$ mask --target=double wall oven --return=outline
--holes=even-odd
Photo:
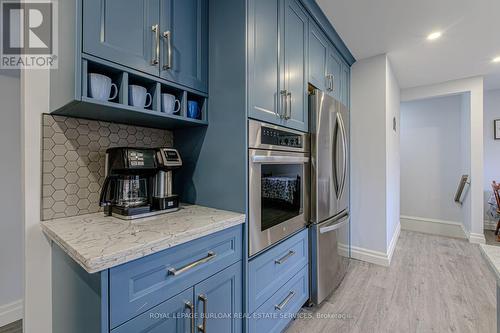
[[[308,134],[253,120],[249,120],[249,149],[248,153],[249,173],[249,255],[252,256],[301,229],[307,225],[309,220],[310,163],[310,147]]]

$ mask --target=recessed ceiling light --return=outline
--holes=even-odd
[[[494,58],[492,60],[493,63],[500,63],[500,56],[498,56]]]
[[[442,33],[438,31],[432,33],[427,36],[427,40],[431,40],[430,41],[438,39],[442,36]]]

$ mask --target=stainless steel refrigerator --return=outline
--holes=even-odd
[[[346,106],[332,97],[319,90],[315,90],[310,94],[309,102],[311,121],[311,209],[310,243],[311,294],[310,303],[319,304],[335,290],[343,279],[349,265],[350,249],[349,188],[349,112]]]

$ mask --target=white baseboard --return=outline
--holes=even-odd
[[[22,299],[5,305],[0,305],[0,327],[4,326],[13,322],[19,320],[23,318],[23,303]]]
[[[401,229],[401,223],[398,223],[392,239],[391,240],[388,250],[388,255],[389,265],[390,265],[396,246],[398,240],[400,235]]]
[[[400,218],[401,222],[401,227],[403,230],[407,230],[443,236],[450,237],[466,239],[467,237],[465,233],[461,222],[449,221],[437,219],[433,219],[420,217],[406,216],[402,215]]]
[[[388,253],[381,252],[354,246],[351,247],[351,258],[363,261],[382,266],[389,267],[391,262],[400,233],[402,225],[398,224],[388,249]]]
[[[354,246],[351,246],[351,258],[371,263],[377,265],[388,267],[390,264],[389,256],[385,253]]]

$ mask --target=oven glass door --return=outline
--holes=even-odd
[[[255,150],[251,149],[249,154],[250,176],[250,210],[249,214],[250,226],[250,243],[249,250],[251,256],[303,227],[308,222],[309,180],[309,155],[301,153]]]

